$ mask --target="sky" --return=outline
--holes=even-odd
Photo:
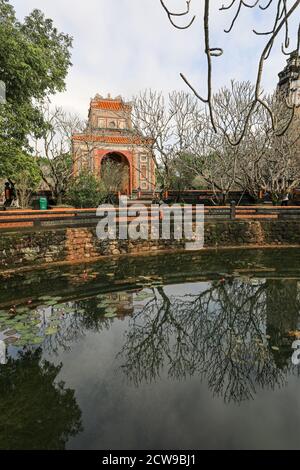
[[[150,88],[167,93],[174,90],[188,90],[179,75],[181,71],[202,95],[206,94],[206,64],[202,23],[204,0],[193,0],[193,11],[197,16],[193,26],[187,30],[177,30],[172,27],[158,0],[87,0],[74,2],[74,0],[10,0],[16,11],[17,17],[21,20],[34,9],[41,9],[46,16],[52,18],[56,27],[74,37],[72,56],[72,65],[66,81],[66,92],[55,95],[52,102],[71,112],[75,112],[86,118],[90,100],[97,92],[104,96],[110,93],[113,97],[120,95],[129,100],[144,89]],[[230,79],[255,81],[258,59],[266,41],[266,36],[255,36],[252,31],[254,26],[259,30],[270,29],[274,16],[274,9],[265,13],[260,10],[244,9],[232,34],[226,35],[223,30],[230,24],[234,12],[219,12],[218,8],[223,4],[227,4],[226,0],[213,0],[211,15],[211,47],[222,47],[224,51],[223,57],[214,59],[213,84],[214,90],[230,84]],[[263,84],[265,90],[270,93],[276,86],[278,79],[278,72],[284,67],[286,59],[281,53],[282,36],[276,43],[270,58],[265,65]],[[185,7],[185,0],[166,0],[167,4],[175,10]],[[300,15],[299,6],[291,25],[291,36],[296,39],[296,25]],[[291,45],[291,50],[296,48],[295,40]]]

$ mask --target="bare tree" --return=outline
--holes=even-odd
[[[268,192],[273,202],[277,202],[281,200],[283,196],[290,192],[300,184],[300,161],[299,154],[300,132],[296,125],[290,126],[288,130],[285,134],[278,136],[276,132],[270,129],[270,114],[263,108],[259,108],[254,115],[255,118],[253,126],[249,126],[240,149],[236,177],[236,184],[243,189],[257,198],[261,192]],[[289,121],[292,110],[286,108],[285,103],[278,99],[278,95],[274,94],[275,95],[265,98],[273,114],[275,121],[283,123]]]
[[[115,194],[119,192],[119,191],[123,191],[127,184],[129,176],[129,170],[127,166],[120,163],[115,162],[110,159],[102,164],[101,175],[101,183],[103,190],[104,194],[107,194],[107,197],[112,199],[113,203]]]
[[[206,380],[209,387],[215,395],[220,396],[227,402],[240,402],[254,398],[258,389],[281,387],[284,383],[286,374],[290,372],[291,366],[288,360],[279,368],[272,345],[274,340],[272,328],[276,316],[280,314],[284,300],[279,295],[274,307],[270,302],[272,284],[265,280],[258,283],[235,278],[222,282],[209,282],[199,293],[187,293],[183,295],[169,295],[163,287],[153,288],[148,300],[134,313],[126,333],[126,341],[119,355],[122,361],[122,369],[128,378],[137,386],[144,381],[150,382],[157,379],[164,368],[171,379],[181,379],[198,375]],[[299,300],[295,295],[291,301],[296,313]],[[280,337],[284,337],[286,325],[280,325]]]
[[[135,98],[133,106],[133,125],[137,135],[145,135],[144,142],[153,156],[161,187],[165,190],[170,189],[171,182],[175,167],[174,162],[181,156],[188,153],[196,130],[192,124],[200,111],[199,104],[195,98],[189,94],[181,92],[174,92],[170,93],[167,99],[159,92],[149,90],[142,93]]]
[[[43,180],[52,193],[54,198],[58,204],[62,202],[63,196],[74,173],[74,164],[85,159],[82,151],[82,147],[78,147],[74,152],[72,140],[74,133],[82,131],[86,124],[75,114],[68,113],[59,107],[52,109],[48,103],[43,108],[47,128],[42,138],[36,142],[36,152],[40,157],[39,161],[41,174]],[[90,142],[81,142],[85,147],[88,156],[92,151]]]
[[[288,129],[292,119],[284,126],[280,127],[267,101],[262,98],[262,81],[264,69],[264,64],[269,57],[274,45],[282,31],[284,31],[284,42],[282,45],[282,53],[288,55],[287,49],[291,46],[289,27],[290,18],[299,12],[300,0],[290,2],[287,0],[266,0],[262,1],[258,0],[247,1],[241,0],[228,0],[228,4],[224,4],[220,2],[219,12],[229,11],[233,10],[233,19],[228,29],[225,29],[225,33],[231,33],[240,16],[243,9],[253,9],[257,8],[259,16],[263,16],[268,12],[272,12],[271,8],[276,4],[274,11],[274,16],[272,24],[268,31],[259,32],[253,29],[254,34],[266,37],[266,42],[261,53],[258,64],[256,82],[254,88],[254,93],[248,103],[248,108],[245,122],[239,133],[235,137],[225,131],[225,136],[231,145],[239,145],[245,136],[251,116],[256,111],[258,107],[263,107],[268,114],[270,119],[270,129],[279,136],[284,134]],[[211,14],[212,2],[205,0],[203,3],[203,27],[205,47],[205,53],[207,60],[207,95],[204,97],[200,95],[186,77],[181,72],[181,77],[200,101],[208,106],[210,120],[215,134],[220,130],[217,125],[213,99],[214,94],[212,86],[213,74],[213,59],[223,55],[223,49],[220,47],[211,47]],[[159,0],[167,15],[169,20],[173,26],[179,29],[186,29],[191,27],[197,16],[188,17],[191,13],[192,7],[196,0],[185,0],[186,8],[179,12],[172,11],[167,5],[167,0]],[[295,43],[295,48],[298,54],[300,50],[300,24],[299,22],[298,34]],[[183,26],[178,25],[176,21],[179,17],[187,18],[187,23]],[[286,104],[294,113],[297,104],[291,103],[287,99]]]
[[[255,93],[255,87],[249,82],[232,82],[230,88],[225,87],[213,96],[212,101],[214,110],[216,133],[211,123],[209,112],[191,95],[180,92],[172,92],[167,100],[159,93],[148,91],[140,95],[134,102],[134,125],[137,130],[150,137],[148,141],[155,158],[157,169],[164,189],[171,189],[175,175],[191,174],[191,180],[198,176],[205,187],[213,191],[214,201],[225,204],[231,190],[238,189],[251,194],[254,198],[258,198],[261,192],[270,192],[274,201],[279,200],[284,195],[300,184],[300,158],[299,154],[300,130],[293,124],[284,135],[278,136],[277,132],[272,130],[271,117],[265,107],[258,107],[249,115],[249,105]],[[264,100],[272,111],[273,119],[277,126],[285,127],[293,115],[293,110],[288,107],[279,94],[264,96]],[[233,143],[242,132],[245,136],[238,146]]]

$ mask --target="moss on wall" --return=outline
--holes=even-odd
[[[85,261],[103,256],[115,256],[125,254],[131,254],[183,249],[185,245],[184,240],[101,240],[97,239],[95,228],[73,228],[54,230],[27,232],[10,232],[2,233],[0,240],[0,265],[2,270],[28,266],[34,266],[58,262],[76,262]],[[219,247],[257,245],[257,246],[266,245],[280,246],[287,245],[300,245],[300,221],[294,220],[266,220],[260,221],[250,220],[242,221],[236,220],[234,221],[209,221],[205,223],[205,247]]]

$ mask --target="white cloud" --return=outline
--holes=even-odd
[[[167,92],[173,89],[186,89],[179,75],[180,71],[185,74],[204,96],[206,92],[206,61],[203,53],[204,45],[201,27],[201,10],[196,22],[190,30],[182,31],[173,29],[161,7],[159,0],[86,0],[78,3],[73,0],[10,0],[16,10],[18,18],[22,18],[34,8],[39,8],[49,17],[53,18],[58,28],[74,37],[73,65],[67,80],[67,91],[54,97],[55,103],[86,116],[90,98],[98,92],[102,94],[122,95],[129,99],[140,90],[149,87]],[[254,22],[260,30],[271,25],[271,15],[262,20],[251,10],[245,10],[238,22],[232,35],[228,36],[223,31],[230,22],[231,13],[218,13],[217,9],[224,1],[213,2],[212,24],[212,47],[224,47],[224,57],[214,60],[214,84],[216,88],[226,84],[233,78],[239,80],[248,79],[254,81],[257,73],[257,60],[266,38],[254,36],[252,32]],[[265,89],[269,91],[276,86],[278,73],[286,62],[280,52],[280,41],[276,45],[270,61],[266,65],[264,80]],[[169,5],[174,5],[174,9],[185,4],[184,0],[169,0]],[[204,4],[199,0],[193,0],[198,9]],[[292,32],[296,31],[296,25],[292,25]]]

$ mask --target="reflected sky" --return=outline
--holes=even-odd
[[[26,289],[35,282],[27,275],[22,280],[19,291],[6,289],[0,313],[0,335],[7,343],[7,364],[0,367],[0,448],[131,449],[252,449],[300,448],[298,426],[300,417],[299,368],[291,363],[293,341],[299,333],[300,270],[298,250],[267,252],[260,250],[235,257],[233,252],[222,260],[213,253],[208,256],[183,255],[175,258],[176,268],[170,269],[170,257],[149,258],[147,273],[138,259],[131,263],[97,266],[52,274],[54,286],[59,286],[58,277],[64,275],[64,293],[59,287],[51,292],[44,290],[29,298]],[[49,438],[49,426],[57,414],[57,425]],[[44,398],[37,401],[36,395]]]

